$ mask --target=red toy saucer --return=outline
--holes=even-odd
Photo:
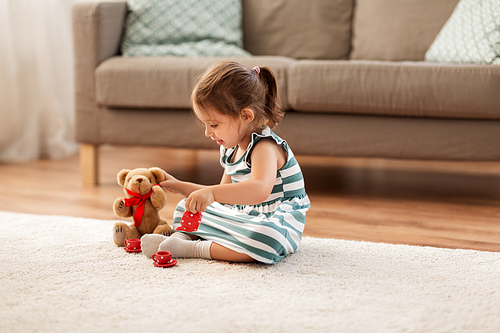
[[[156,267],[169,267],[173,266],[177,264],[177,261],[172,259],[169,263],[165,264],[160,264],[156,262],[153,262],[153,265]]]
[[[130,249],[124,248],[125,251],[129,253],[135,253],[143,251],[140,249],[142,248],[136,249]]]

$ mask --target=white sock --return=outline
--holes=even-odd
[[[151,259],[151,257],[154,253],[158,252],[158,250],[160,243],[161,243],[169,237],[164,236],[160,234],[146,234],[142,236],[141,241],[141,249],[143,254],[147,257]]]
[[[172,254],[172,258],[195,258],[212,259],[210,253],[210,248],[213,241],[197,240],[192,240],[190,236],[187,234],[179,232],[175,232],[174,234],[163,241],[159,246],[159,250],[168,251]]]

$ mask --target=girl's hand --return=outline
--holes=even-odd
[[[205,212],[206,208],[215,201],[214,195],[211,187],[207,187],[202,189],[192,192],[188,197],[186,201],[186,210],[192,213]]]
[[[179,183],[180,183],[176,178],[164,171],[165,180],[159,183],[162,189],[163,189],[171,193],[178,194],[179,194]]]

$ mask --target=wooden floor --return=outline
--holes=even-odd
[[[305,235],[310,236],[392,243],[496,251],[500,251],[500,163],[480,162],[473,163],[450,162],[399,161],[375,159],[355,159],[299,156],[312,206],[307,218]],[[40,214],[67,215],[103,219],[118,219],[113,212],[111,206],[115,198],[123,196],[122,188],[116,183],[116,174],[123,168],[131,168],[156,166],[161,167],[180,179],[194,181],[205,184],[213,184],[219,182],[221,171],[216,150],[197,151],[160,148],[128,147],[102,147],[100,154],[100,187],[83,187],[80,182],[79,161],[76,155],[64,160],[51,161],[47,160],[20,164],[0,164],[0,209],[6,211]],[[162,217],[169,221],[180,196],[168,194],[167,206],[161,211]]]

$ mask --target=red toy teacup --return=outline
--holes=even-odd
[[[153,258],[154,262],[160,265],[165,265],[170,263],[171,261],[171,253],[167,251],[160,251],[152,255],[152,260]]]
[[[125,250],[130,251],[140,251],[141,249],[141,240],[139,239],[126,239],[125,242],[125,246],[126,244]]]
[[[177,227],[176,230],[181,231],[192,232],[197,231],[200,225],[202,217],[202,213],[201,212],[193,213],[186,211],[183,215],[181,219],[180,226]]]

